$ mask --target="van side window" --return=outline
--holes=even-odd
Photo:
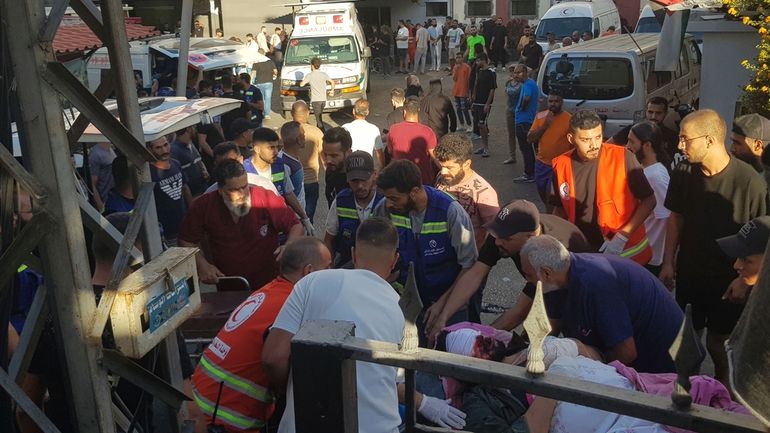
[[[680,52],[679,64],[677,78],[684,76],[689,74],[689,61],[688,50],[682,49]]]
[[[647,91],[648,93],[652,92],[657,89],[666,85],[672,81],[672,72],[668,71],[654,71],[654,59],[647,62],[647,67],[648,73],[646,82],[647,86]]]
[[[593,25],[593,37],[597,39],[600,35],[603,29],[601,27],[600,23],[599,18],[594,18]]]

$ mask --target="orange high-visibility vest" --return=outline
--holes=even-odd
[[[193,397],[198,406],[211,420],[216,404],[220,383],[224,382],[216,416],[216,423],[224,426],[228,432],[260,432],[275,410],[272,393],[268,390],[268,380],[261,364],[262,353],[265,333],[274,322],[281,308],[290,294],[293,286],[291,282],[279,276],[259,290],[254,292],[232,312],[227,322],[204,352],[192,377]]]
[[[608,240],[618,230],[630,220],[637,208],[638,201],[629,188],[626,174],[625,159],[626,148],[603,143],[599,155],[596,184],[596,208],[598,213],[597,220],[601,233]],[[569,221],[575,224],[576,214],[575,186],[572,168],[572,160],[573,149],[553,159],[552,163],[558,186],[561,202]],[[621,255],[643,265],[647,264],[652,257],[652,250],[649,243],[643,223],[630,236]]]

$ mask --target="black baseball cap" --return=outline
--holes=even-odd
[[[540,213],[536,206],[532,203],[526,200],[515,200],[502,207],[493,221],[483,226],[494,238],[507,238],[515,234],[523,232],[533,232],[539,227],[540,223],[539,219]]]
[[[737,134],[748,138],[761,140],[766,142],[770,141],[770,120],[758,114],[754,113],[735,118],[733,124],[733,132]]]
[[[770,216],[762,216],[751,220],[747,223],[734,235],[717,239],[717,242],[724,253],[730,257],[736,258],[759,254],[763,254],[770,237]]]
[[[354,151],[345,159],[345,170],[348,181],[355,180],[368,180],[374,172],[374,163],[372,155],[364,151]]]
[[[230,128],[231,136],[235,137],[241,134],[246,131],[255,129],[259,127],[259,124],[255,122],[252,122],[244,118],[237,118],[231,123]]]

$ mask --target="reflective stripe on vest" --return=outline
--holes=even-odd
[[[421,230],[421,234],[429,234],[444,233],[448,231],[448,227],[447,222],[434,222],[424,223]]]
[[[222,369],[208,359],[205,353],[200,359],[201,370],[217,382],[223,382],[230,388],[254,399],[268,404],[273,402],[272,396],[267,389],[249,380]]]
[[[236,428],[243,430],[256,430],[260,429],[266,425],[264,421],[246,416],[235,411],[220,404],[217,408],[216,413],[216,421],[221,421]],[[197,390],[193,386],[193,398],[200,409],[207,415],[213,417],[215,407],[215,403],[208,400],[198,394]]]
[[[338,217],[351,219],[358,220],[359,218],[358,214],[356,209],[337,207],[337,215]]]
[[[633,195],[628,184],[625,163],[625,153],[627,149],[616,145],[602,144],[599,156],[596,180],[596,197],[597,221],[602,235],[607,239],[628,222],[638,207],[638,201]],[[572,150],[556,157],[552,163],[557,182],[560,199],[568,220],[574,224],[576,220],[576,207],[575,186],[572,168]],[[652,250],[649,244],[644,224],[641,224],[628,238],[621,256],[631,259],[642,265],[647,264],[652,257]]]
[[[277,173],[272,173],[271,179],[273,183],[283,182],[285,179],[285,173],[286,172],[282,171]]]
[[[411,230],[411,219],[408,217],[406,217],[390,213],[390,217],[392,222],[393,222],[394,226]]]

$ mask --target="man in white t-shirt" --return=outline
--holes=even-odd
[[[267,30],[265,26],[262,26],[259,32],[256,37],[257,46],[258,49],[262,49],[264,53],[268,53],[270,50],[268,40]]]
[[[452,68],[457,52],[460,52],[461,45],[464,34],[463,30],[459,28],[457,20],[453,20],[451,24],[451,28],[447,31],[446,40],[447,38],[448,56],[449,61]]]
[[[286,388],[286,408],[279,427],[279,433],[292,433],[296,430],[292,380],[289,369],[291,340],[305,322],[313,320],[330,320],[353,321],[356,337],[399,344],[403,337],[404,317],[398,304],[399,296],[386,280],[398,261],[398,232],[387,219],[371,218],[362,222],[357,231],[356,244],[352,251],[354,270],[339,269],[318,271],[298,281],[279,314],[264,344],[262,362],[273,392],[280,392]],[[397,368],[379,364],[356,362],[359,433],[396,433],[401,422],[398,409]],[[437,424],[460,429],[465,425],[464,414],[448,405],[448,401],[417,394],[414,399],[420,413]]]
[[[636,156],[643,168],[645,176],[654,192],[656,203],[654,210],[645,221],[645,228],[653,253],[652,258],[646,266],[654,275],[658,276],[663,259],[663,254],[666,241],[666,231],[667,221],[671,213],[664,205],[669,184],[670,178],[669,172],[664,164],[671,161],[661,161],[665,153],[661,130],[658,125],[650,121],[642,121],[632,126],[629,132],[627,146]]]
[[[324,125],[322,121],[322,114],[326,104],[327,96],[334,96],[335,83],[325,72],[320,71],[321,63],[321,59],[315,56],[311,61],[311,72],[305,75],[300,83],[300,87],[310,84],[310,104],[314,113],[316,121],[316,126],[323,131],[325,131]],[[329,84],[330,88],[327,92],[326,86]]]
[[[365,151],[374,157],[376,150],[382,151],[384,148],[379,128],[375,125],[367,121],[366,118],[369,114],[369,102],[363,98],[356,101],[352,111],[354,120],[341,126],[350,133],[352,140],[352,151]]]
[[[395,40],[396,40],[396,56],[399,60],[400,67],[398,72],[406,74],[408,71],[409,60],[408,62],[408,51],[409,29],[405,25],[404,20],[399,20],[398,25],[398,29]]]
[[[430,40],[430,35],[428,31],[421,23],[416,23],[416,48],[413,73],[417,74],[419,69],[421,74],[425,74],[425,67],[428,55],[428,48]]]

